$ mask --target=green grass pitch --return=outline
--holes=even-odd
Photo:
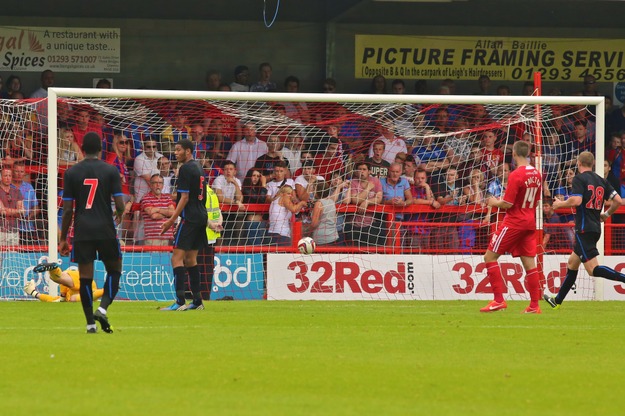
[[[477,312],[486,302],[465,301],[429,302],[238,302],[207,302],[205,311],[160,312],[155,309],[166,304],[135,302],[115,302],[109,311],[115,334],[86,334],[80,305],[33,302],[0,302],[0,415],[13,415],[317,415],[616,415],[625,413],[623,347],[625,343],[625,304],[618,302],[569,302],[555,312],[542,301],[543,315],[521,315],[526,302],[512,301],[506,311],[489,314]]]

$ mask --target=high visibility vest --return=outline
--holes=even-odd
[[[218,220],[221,214],[218,198],[215,192],[207,185],[206,191],[207,190],[206,206],[208,218],[209,221],[213,221]],[[206,232],[208,241],[213,241],[220,237],[221,234],[211,229],[207,225]]]

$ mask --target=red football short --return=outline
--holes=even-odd
[[[513,257],[525,256],[532,257],[536,256],[537,248],[536,231],[534,230],[513,229],[503,225],[493,234],[488,247],[489,250],[498,254],[502,255],[509,252]]]

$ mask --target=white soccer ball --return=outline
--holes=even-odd
[[[315,250],[316,246],[315,242],[312,238],[308,237],[303,237],[305,238],[300,239],[297,246],[301,254],[308,255],[313,254]]]

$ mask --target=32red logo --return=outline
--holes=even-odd
[[[366,293],[373,294],[382,292],[391,293],[406,293],[407,289],[414,290],[414,274],[410,272],[410,280],[406,275],[406,263],[401,262],[397,263],[397,270],[390,270],[384,273],[376,270],[362,270],[358,263],[346,261],[332,264],[326,261],[315,261],[310,267],[304,261],[294,261],[288,264],[288,270],[295,271],[295,282],[287,284],[287,288],[293,293],[304,293],[310,291],[310,293],[344,293],[347,289],[352,293]],[[308,276],[311,272],[316,274],[320,272],[319,276],[315,278]],[[409,272],[413,269],[412,263],[408,263]],[[330,278],[334,277],[334,281]]]

